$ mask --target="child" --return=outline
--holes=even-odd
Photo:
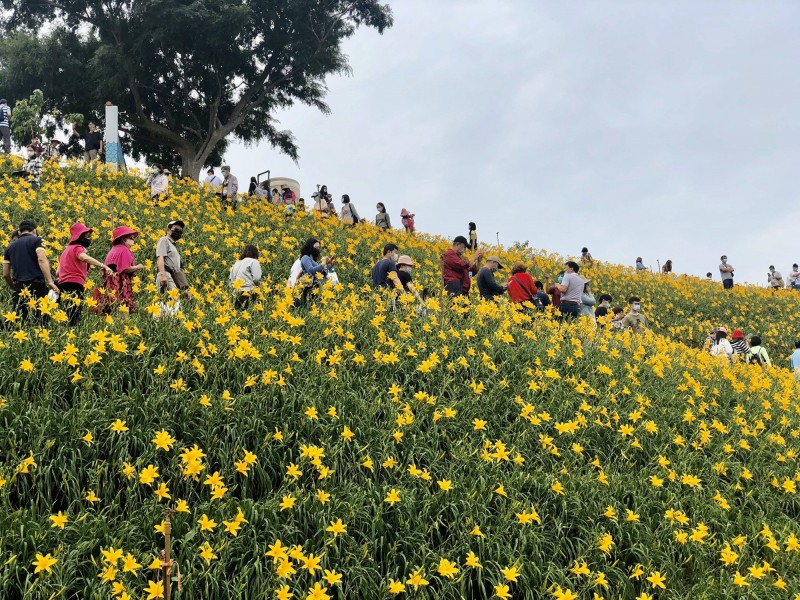
[[[411,233],[415,232],[415,220],[414,222],[415,214],[413,213],[408,213],[407,209],[403,208],[400,214],[402,223],[407,233]]]
[[[473,221],[468,224],[469,231],[468,240],[469,240],[468,249],[473,250],[471,251],[477,250],[478,246],[478,240],[477,236],[476,225]]]

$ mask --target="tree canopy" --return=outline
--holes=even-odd
[[[28,97],[33,89],[42,89],[49,109],[99,116],[106,101],[120,105],[120,124],[132,144],[129,152],[175,166],[179,155],[182,175],[197,178],[203,165],[218,161],[231,134],[248,143],[265,139],[296,160],[299,152],[291,132],[280,129],[274,115],[277,110],[302,102],[327,113],[325,78],[330,74],[350,72],[348,62],[341,43],[363,25],[381,32],[392,25],[392,10],[378,0],[11,0],[1,25],[6,34],[0,45],[0,88],[6,96]]]

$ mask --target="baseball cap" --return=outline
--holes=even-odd
[[[492,261],[497,263],[498,265],[498,269],[504,269],[504,268],[500,259],[500,258],[495,255],[493,255],[485,259],[488,261]]]
[[[466,246],[468,242],[467,243],[467,239],[464,236],[460,235],[454,238],[453,242],[454,246],[456,244],[463,244]]]
[[[179,225],[181,228],[185,228],[185,223],[181,220],[173,220],[168,223],[167,228],[170,228],[175,225]]]

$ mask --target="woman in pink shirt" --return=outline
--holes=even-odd
[[[70,326],[75,326],[79,321],[84,293],[84,288],[88,275],[89,265],[93,265],[109,273],[113,273],[110,268],[90,256],[86,251],[92,242],[91,235],[94,230],[77,221],[70,229],[70,242],[60,256],[58,268],[56,272],[57,282],[61,295],[60,301],[69,300],[69,305],[65,308]]]
[[[108,314],[116,307],[124,305],[129,313],[135,312],[136,308],[133,295],[133,278],[137,272],[145,268],[143,264],[135,264],[135,258],[131,250],[139,233],[131,228],[125,226],[121,226],[114,229],[112,233],[112,247],[105,259],[105,263],[112,271],[112,275],[104,275],[102,285],[95,292],[95,298],[98,302],[98,310],[103,313]]]

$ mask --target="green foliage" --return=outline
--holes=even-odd
[[[13,109],[13,117],[11,122],[12,136],[15,142],[21,146],[26,146],[34,135],[41,136],[43,131],[42,122],[44,115],[44,98],[41,90],[35,89],[28,99],[17,101]]]
[[[239,0],[163,0],[159,2],[124,0],[110,4],[100,0],[65,0],[56,4],[12,0],[7,8],[6,28],[13,33],[0,44],[0,88],[22,94],[46,81],[45,93],[62,109],[95,116],[107,100],[121,106],[122,116],[121,128],[132,136],[132,153],[170,166],[180,160],[184,176],[198,177],[202,165],[218,162],[230,133],[247,143],[266,139],[275,147],[296,159],[299,153],[291,132],[280,129],[274,114],[299,102],[327,112],[325,79],[330,75],[350,71],[341,44],[363,25],[382,32],[392,25],[391,8],[377,0],[254,0],[244,3]]]

